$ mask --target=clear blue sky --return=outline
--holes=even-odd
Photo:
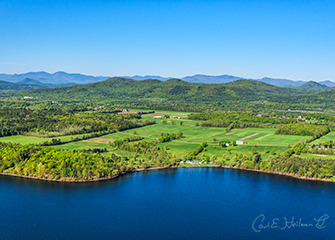
[[[250,78],[270,77],[321,81],[327,79],[335,81],[335,1],[272,0],[246,1],[235,0],[225,1],[116,1],[93,0],[81,1],[0,0],[0,73],[22,73],[30,71],[46,71],[52,73],[58,71],[96,75],[118,76],[127,75],[155,75],[179,77],[197,74],[219,75],[226,74]]]

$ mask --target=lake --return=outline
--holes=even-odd
[[[284,176],[230,169],[216,168],[179,168],[130,173],[109,181],[86,183],[57,183],[4,176],[0,176],[0,239],[335,239],[335,183],[300,180]]]

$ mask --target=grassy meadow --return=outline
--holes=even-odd
[[[3,142],[7,143],[12,142],[10,143],[25,144],[38,144],[42,143],[46,141],[49,141],[53,138],[42,138],[29,136],[19,135],[13,135],[15,136],[0,137],[0,142]],[[77,134],[79,135],[74,135],[55,137],[55,138],[63,140],[69,140],[76,137],[82,136],[85,134]]]
[[[220,159],[224,153],[233,157],[236,153],[251,156],[252,149],[256,148],[258,153],[262,154],[262,158],[265,159],[269,156],[272,149],[276,151],[284,151],[305,137],[301,136],[283,135],[275,135],[275,128],[256,128],[234,129],[227,133],[225,128],[209,127],[201,127],[196,125],[198,121],[188,119],[187,117],[190,113],[183,112],[161,111],[155,111],[155,113],[142,115],[142,119],[151,119],[155,116],[167,114],[171,116],[180,117],[180,119],[156,119],[156,124],[127,130],[103,136],[65,144],[52,146],[55,148],[67,150],[81,150],[97,148],[105,148],[109,151],[101,154],[107,156],[112,152],[118,155],[130,158],[134,156],[134,153],[114,149],[109,146],[109,142],[122,138],[135,134],[144,137],[144,140],[150,141],[157,140],[161,135],[161,133],[183,133],[183,138],[167,142],[156,144],[161,147],[167,146],[169,150],[181,159],[190,152],[195,150],[205,140],[208,144],[205,153],[208,156],[217,155]],[[44,142],[52,139],[17,135],[17,136],[4,137],[0,138],[0,141],[24,144],[36,144]],[[245,141],[243,145],[224,147],[217,146],[220,140],[233,142],[239,140]],[[327,141],[335,139],[335,132],[332,132],[313,142],[314,143]],[[71,136],[56,137],[64,140],[68,140],[74,137],[83,135],[75,135]],[[316,157],[312,154],[302,154],[301,157]],[[142,111],[132,109],[128,111]],[[265,151],[267,146],[268,152]],[[203,153],[200,153],[200,157]]]

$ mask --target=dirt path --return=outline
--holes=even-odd
[[[235,132],[231,132],[224,135],[230,135],[236,133],[238,131],[233,131]]]
[[[259,134],[260,133],[256,133],[251,135],[250,135],[240,139],[240,140],[244,140],[245,139],[250,138]]]
[[[317,154],[313,154],[313,155],[322,157],[326,157],[328,155]]]
[[[81,141],[84,142],[98,143],[105,144],[109,144],[109,142],[113,142],[116,140],[114,139],[98,138],[90,138],[92,139],[88,139]]]

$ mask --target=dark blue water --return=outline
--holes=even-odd
[[[129,174],[110,181],[78,184],[69,184],[46,182],[10,177],[0,176],[0,239],[335,239],[335,184],[302,180],[281,176],[243,171],[212,168],[183,168],[179,169],[159,170]],[[330,217],[323,222],[319,222],[319,230],[315,220],[325,215]],[[266,226],[269,221],[274,228],[259,229],[260,225]],[[292,216],[297,223],[301,219],[300,225],[291,226]],[[301,224],[310,224],[307,228]],[[262,213],[266,219],[262,221]]]

